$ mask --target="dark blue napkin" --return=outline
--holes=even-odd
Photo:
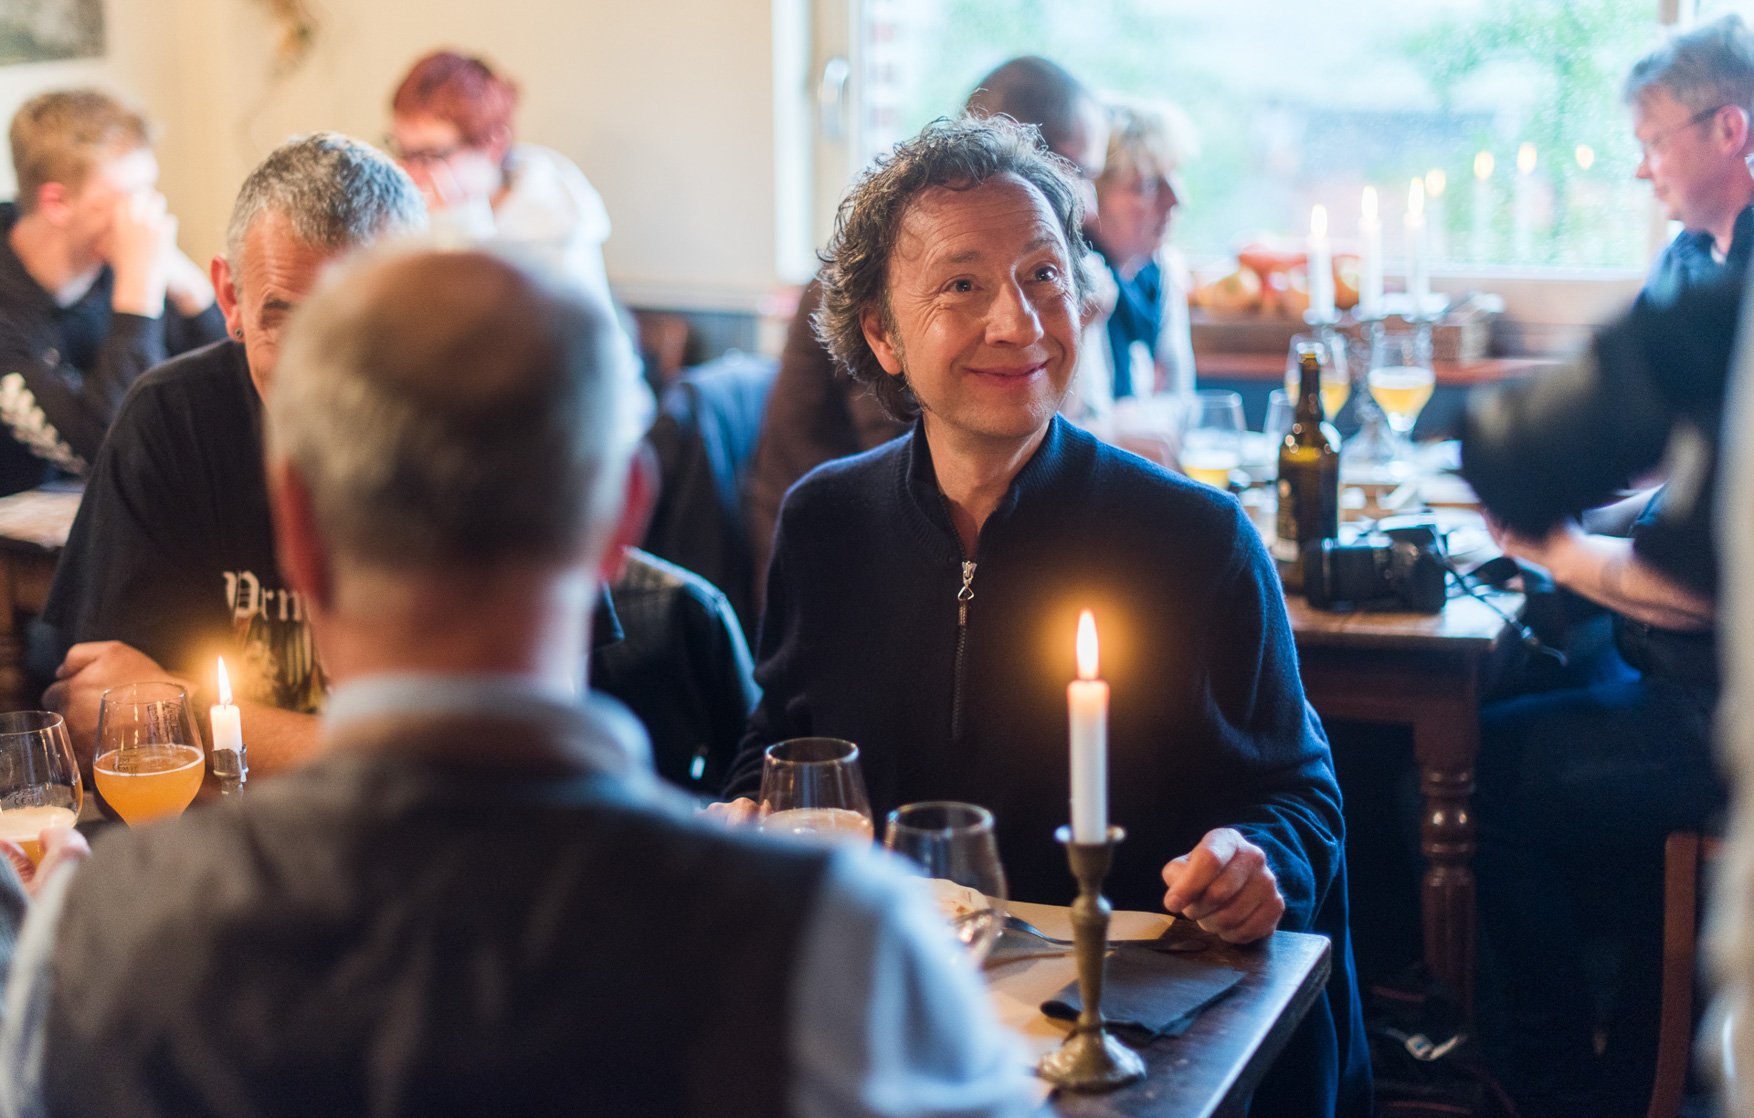
[[[1160,1037],[1181,1035],[1204,1010],[1230,993],[1244,976],[1242,972],[1185,954],[1172,954],[1142,949],[1117,951],[1108,955],[1102,1001],[1102,1014],[1117,1034],[1138,1045]],[[1072,1020],[1083,1010],[1078,983],[1073,982],[1042,1005],[1042,1012],[1051,1017]]]

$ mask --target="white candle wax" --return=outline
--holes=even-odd
[[[1532,175],[1537,163],[1537,151],[1534,144],[1526,142],[1519,146],[1517,158],[1517,174],[1513,198],[1513,249],[1517,263],[1527,262],[1534,254],[1533,242],[1536,200]]]
[[[1087,609],[1080,616],[1077,644],[1080,677],[1068,685],[1071,805],[1073,841],[1082,844],[1098,844],[1107,841],[1107,722],[1109,685],[1097,677],[1097,642],[1093,614]]]
[[[1426,226],[1424,211],[1424,184],[1421,178],[1411,179],[1405,222],[1408,257],[1408,290],[1414,315],[1422,315],[1430,294],[1428,265],[1425,240]]]
[[[1490,255],[1490,226],[1489,222],[1490,194],[1489,180],[1494,171],[1495,159],[1489,151],[1481,151],[1475,156],[1474,165],[1472,256],[1476,263],[1488,262]]]
[[[1379,313],[1383,291],[1382,225],[1380,220],[1377,191],[1374,186],[1365,186],[1363,193],[1360,226],[1363,248],[1361,285],[1359,293],[1359,312],[1362,317],[1370,317]]]
[[[1312,320],[1319,322],[1330,321],[1335,317],[1335,295],[1330,242],[1328,236],[1328,221],[1325,206],[1318,204],[1312,208],[1310,237],[1306,270]]]
[[[214,749],[229,749],[235,752],[242,750],[241,712],[232,702],[231,688],[222,657],[218,665],[219,694],[220,702],[210,708],[210,724]]]

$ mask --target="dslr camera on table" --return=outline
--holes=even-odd
[[[1382,610],[1438,613],[1445,607],[1447,562],[1437,521],[1424,516],[1399,516],[1376,521],[1367,532],[1343,544],[1339,539],[1312,540],[1304,545],[1301,558],[1304,594],[1312,607],[1325,610]]]

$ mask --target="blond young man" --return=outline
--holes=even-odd
[[[105,93],[81,90],[44,93],[27,102],[12,119],[9,139],[19,186],[16,201],[0,205],[0,422],[0,494],[30,488],[62,471],[83,475],[130,385],[139,374],[166,357],[220,339],[225,331],[208,279],[176,246],[177,222],[156,190],[158,170],[145,117]]]

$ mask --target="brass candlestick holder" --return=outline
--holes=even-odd
[[[1112,907],[1099,890],[1111,867],[1114,847],[1126,837],[1122,827],[1109,827],[1106,842],[1091,844],[1073,842],[1069,826],[1057,829],[1056,838],[1066,847],[1072,872],[1079,884],[1079,894],[1071,909],[1082,1009],[1071,1033],[1060,1048],[1044,1057],[1038,1066],[1038,1075],[1059,1088],[1076,1092],[1099,1092],[1112,1090],[1145,1077],[1143,1058],[1120,1042],[1108,1030],[1100,1008]]]

